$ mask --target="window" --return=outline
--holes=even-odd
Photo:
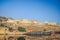
[[[55,34],[60,34],[60,31],[56,31]]]
[[[45,31],[46,31],[46,29],[42,30]]]
[[[6,39],[7,38],[3,39],[6,40]]]
[[[0,26],[4,27],[4,24],[0,24]]]
[[[24,35],[33,36],[50,36],[51,34],[51,32],[29,32]]]
[[[9,31],[12,32],[13,32],[13,30],[10,26],[9,28]]]
[[[51,34],[51,32],[43,32],[43,36],[50,36]]]
[[[14,37],[9,37],[8,40],[14,40]]]
[[[25,38],[24,37],[20,37],[16,40],[25,40]]]

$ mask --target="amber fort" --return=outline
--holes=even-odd
[[[0,40],[60,40],[60,24],[53,22],[41,22],[34,20],[20,19],[16,20],[11,18],[3,17],[0,16]]]

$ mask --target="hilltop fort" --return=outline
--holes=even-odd
[[[0,40],[21,40],[18,38],[25,38],[22,40],[45,40],[43,39],[48,40],[60,40],[60,24],[58,24],[54,22],[41,22],[34,20],[29,20],[23,19],[19,20],[15,20],[11,18],[1,17],[0,15]],[[35,36],[36,36],[36,37],[35,38]],[[41,36],[42,36],[42,37],[41,38]]]

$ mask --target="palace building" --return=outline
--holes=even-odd
[[[16,20],[4,17],[0,17],[0,40],[60,40],[60,24],[58,24],[54,22],[41,22],[34,20],[20,19],[22,20]]]

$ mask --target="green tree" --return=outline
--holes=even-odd
[[[22,27],[18,27],[18,29],[20,32],[24,32],[25,30],[26,29]]]

